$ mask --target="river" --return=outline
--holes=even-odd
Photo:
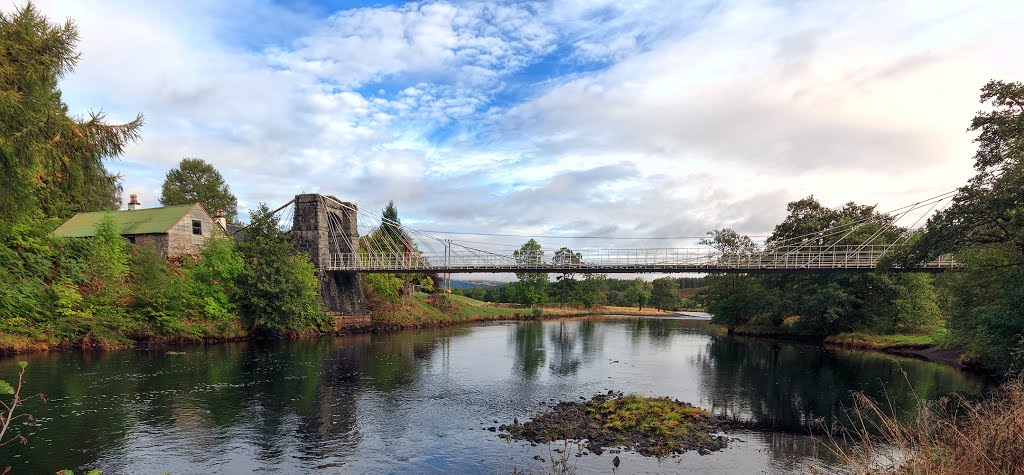
[[[18,359],[28,360],[26,391],[46,393],[48,402],[27,404],[36,421],[20,428],[30,444],[0,447],[0,460],[14,467],[13,474],[53,473],[59,469],[101,469],[104,474],[301,473],[511,473],[513,468],[538,471],[553,453],[551,447],[503,440],[486,428],[516,419],[526,420],[546,402],[578,399],[609,390],[668,396],[776,430],[731,432],[737,439],[727,449],[704,456],[694,452],[660,460],[622,452],[617,473],[788,473],[815,468],[830,472],[834,461],[802,431],[810,420],[836,417],[850,402],[850,391],[864,391],[875,398],[889,399],[896,411],[905,415],[915,404],[913,395],[931,399],[954,392],[973,395],[985,388],[984,378],[940,364],[880,354],[834,349],[815,345],[722,335],[705,321],[683,318],[602,317],[535,322],[506,322],[381,334],[365,334],[291,341],[230,343],[159,351],[58,352],[0,360],[0,371],[11,382]],[[579,473],[612,473],[612,454],[571,457]]]

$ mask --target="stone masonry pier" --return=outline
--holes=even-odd
[[[295,196],[292,238],[295,248],[307,253],[318,272],[321,288],[321,296],[325,310],[336,317],[339,330],[367,327],[371,324],[359,274],[351,271],[328,270],[332,254],[357,254],[359,247],[356,207],[354,203],[343,202],[332,196],[313,194],[303,194]]]

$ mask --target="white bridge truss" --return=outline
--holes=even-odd
[[[342,207],[357,224],[356,235],[346,235],[342,226],[332,220],[328,231],[329,251],[322,251],[317,260],[321,270],[374,273],[493,273],[516,272],[563,273],[717,273],[856,272],[877,270],[883,258],[915,235],[918,224],[944,203],[947,207],[955,194],[955,190],[886,213],[773,243],[757,245],[748,241],[746,245],[724,250],[704,245],[695,247],[573,249],[555,253],[550,248],[532,253],[523,248],[487,242],[444,238],[436,235],[467,234],[420,231],[369,213],[329,196],[320,195],[320,200],[331,200]],[[959,267],[951,255],[943,255],[932,261],[908,267],[891,266],[884,270],[904,272],[938,272]],[[272,212],[282,229],[289,228],[293,209],[291,201]],[[871,233],[859,243],[846,244],[857,231]],[[919,212],[918,218],[908,225],[897,224],[915,210]],[[400,238],[372,239],[385,231],[400,235]],[[611,238],[594,239],[677,239],[673,238]],[[510,236],[479,234],[477,236]],[[515,235],[523,240],[528,237]]]
[[[870,271],[876,269],[880,259],[891,246],[886,245],[804,247],[799,249],[779,250],[768,249],[743,253],[721,252],[708,247],[687,248],[613,249],[579,250],[572,259],[556,259],[551,252],[513,256],[451,246],[446,252],[428,253],[339,253],[331,255],[327,270],[363,272],[484,273],[504,272],[589,273],[745,273],[847,271]],[[934,261],[910,268],[894,268],[895,271],[938,272],[958,266],[951,256],[945,255]]]

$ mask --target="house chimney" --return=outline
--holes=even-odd
[[[131,194],[130,197],[130,201],[128,204],[128,209],[131,210],[135,210],[140,208],[141,206],[137,199],[137,195],[135,194]]]
[[[215,219],[218,224],[226,231],[227,227],[226,219],[224,213],[224,211],[220,208],[216,208],[215,213]]]

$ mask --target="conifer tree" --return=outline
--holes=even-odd
[[[114,209],[119,205],[120,195],[119,177],[108,172],[102,160],[122,155],[126,145],[137,140],[142,123],[142,115],[125,124],[113,125],[105,123],[103,112],[90,112],[87,118],[72,118],[58,88],[58,81],[73,71],[81,55],[76,49],[79,35],[76,25],[69,19],[62,24],[50,23],[31,2],[9,14],[0,12],[0,182],[5,183],[0,192],[0,221],[12,222],[36,209],[50,216],[66,217],[76,212]]]
[[[159,200],[162,205],[169,206],[199,203],[211,214],[218,208],[223,210],[228,222],[237,222],[237,198],[233,195],[220,172],[210,164],[199,158],[183,158],[178,167],[169,171],[162,186],[162,192]]]

